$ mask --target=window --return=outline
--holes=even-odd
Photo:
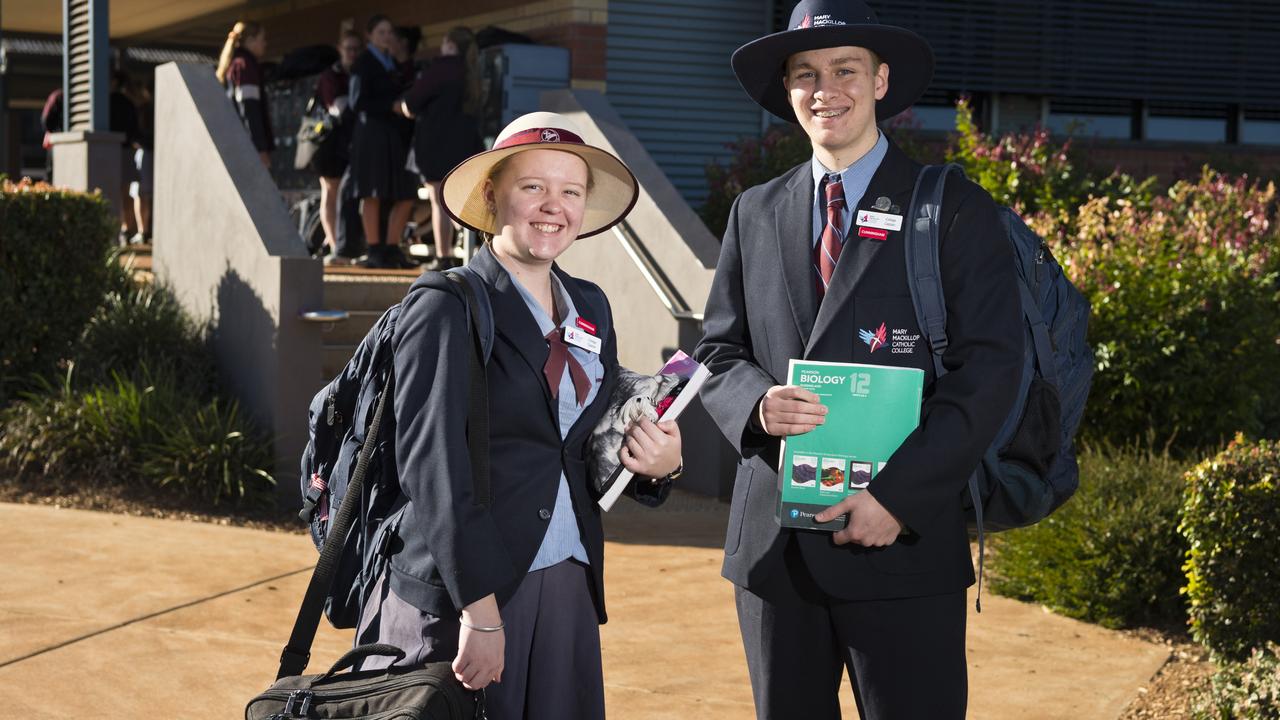
[[[1145,137],[1150,140],[1204,142],[1226,142],[1228,138],[1228,118],[1229,108],[1224,105],[1181,104],[1152,102],[1149,106]]]
[[[1128,139],[1132,137],[1132,102],[1125,100],[1090,98],[1050,98],[1046,126],[1053,134],[1089,138]]]
[[[1244,144],[1259,144],[1280,145],[1280,107],[1266,108],[1246,107],[1242,124],[1240,142]]]

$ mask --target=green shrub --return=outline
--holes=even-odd
[[[270,465],[271,446],[247,428],[234,401],[225,403],[215,399],[178,423],[158,428],[159,440],[146,448],[141,470],[146,480],[157,487],[168,488],[186,497],[214,504],[265,506],[271,504],[274,478],[262,468]]]
[[[967,97],[957,102],[955,132],[951,135],[946,159],[964,168],[966,176],[987,190],[998,204],[1007,206],[1030,220],[1037,231],[1050,240],[1067,238],[1072,234],[1077,208],[1091,197],[1105,197],[1115,201],[1122,200],[1140,207],[1148,207],[1152,199],[1155,177],[1140,181],[1128,175],[1116,172],[1108,173],[1092,167],[1072,150],[1073,140],[1069,137],[1059,143],[1044,127],[1028,133],[1010,133],[994,138],[981,132],[976,124]]]
[[[1213,677],[1209,689],[1196,700],[1191,720],[1280,720],[1280,646],[1270,644],[1265,648],[1255,648],[1245,662],[1229,663],[1219,669]]]
[[[173,499],[196,499],[213,505],[266,506],[271,502],[270,450],[268,441],[240,416],[236,404],[193,395],[173,376],[153,375],[143,369],[144,382],[116,374],[111,383],[76,391],[70,377],[58,388],[29,393],[0,412],[0,461],[6,461],[21,481],[37,475],[44,481],[105,485],[150,492]]]
[[[1186,618],[1185,600],[1180,594],[1185,543],[1177,531],[1184,468],[1167,454],[1130,446],[1122,449],[1084,449],[1080,454],[1080,487],[1074,497],[1054,514],[1034,526],[990,536],[993,554],[990,566],[993,590],[1003,595],[1039,603],[1065,615],[1113,627],[1141,625],[1182,626]]]
[[[110,382],[115,373],[143,382],[149,374],[179,379],[188,392],[204,397],[213,390],[215,371],[211,353],[205,341],[207,330],[195,324],[168,288],[155,282],[136,282],[130,270],[121,266],[115,252],[107,258],[109,283],[104,297],[87,324],[74,350],[77,386],[87,387]]]
[[[1280,431],[1280,323],[1280,248],[1275,185],[1249,184],[1246,178],[1228,178],[1206,168],[1197,182],[1179,182],[1145,209],[1134,203],[1097,197],[1081,206],[1067,248],[1057,251],[1069,275],[1093,305],[1088,336],[1096,354],[1096,371],[1082,427],[1084,437],[1122,442],[1154,428],[1161,441],[1173,436],[1173,449],[1181,455],[1220,447],[1237,432],[1274,438]]]
[[[32,386],[32,377],[52,377],[59,362],[65,359],[102,297],[108,278],[102,259],[113,241],[116,233],[106,202],[99,196],[61,190],[42,183],[0,181],[0,317],[5,318],[5,331],[0,334],[0,406],[16,392]]]
[[[1232,660],[1242,659],[1253,649],[1269,642],[1280,642],[1280,500],[1280,444],[1266,440],[1251,444],[1239,435],[1223,452],[1198,464],[1189,474],[1180,530],[1190,544],[1185,566],[1192,635],[1216,654]]]

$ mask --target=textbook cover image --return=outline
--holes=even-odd
[[[859,364],[791,360],[788,382],[814,392],[828,409],[825,423],[808,433],[785,438],[781,449],[778,521],[783,527],[830,531],[842,530],[848,521],[845,515],[823,524],[814,520],[816,513],[866,488],[909,434],[918,426],[924,376],[923,370]]]
[[[609,511],[634,476],[619,461],[618,454],[629,425],[643,416],[653,420],[676,420],[710,375],[709,370],[682,351],[677,351],[665,365],[653,376],[638,374],[621,367],[619,380],[610,398],[610,405],[593,431],[591,441],[593,477],[597,478],[598,489],[603,495],[597,503],[602,510]]]

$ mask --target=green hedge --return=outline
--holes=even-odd
[[[0,317],[5,318],[6,331],[0,334],[0,406],[19,389],[29,386],[33,376],[52,377],[60,361],[67,357],[102,297],[108,280],[107,268],[102,261],[116,234],[107,203],[99,196],[61,190],[42,183],[14,183],[0,180]]]
[[[1091,301],[1090,338],[1098,363],[1082,428],[1086,437],[1121,441],[1154,429],[1162,441],[1172,437],[1174,450],[1183,455],[1218,449],[1237,432],[1270,438],[1280,433],[1280,357],[1280,244],[1275,187],[1224,176],[1207,169],[1196,181],[1179,181],[1148,208],[1104,198],[1092,200],[1080,207],[1068,248],[1058,254],[1071,278]]]
[[[1183,627],[1186,615],[1185,601],[1178,591],[1184,580],[1181,571],[1186,544],[1177,531],[1185,467],[1164,453],[1129,447],[1121,449],[1083,449],[1079,456],[1081,485],[1075,496],[1055,514],[1036,525],[990,536],[993,554],[989,565],[993,591],[1003,595],[1042,604],[1065,615],[1113,627],[1144,625]]]
[[[141,282],[110,253],[106,260],[108,281],[106,291],[71,352],[77,362],[73,379],[77,387],[90,387],[110,383],[117,374],[145,384],[149,376],[156,375],[175,378],[187,393],[206,398],[214,391],[216,373],[207,341],[208,328],[195,323],[167,287],[155,281]]]
[[[142,382],[119,374],[111,381],[78,391],[69,377],[61,385],[30,393],[0,412],[0,464],[7,464],[20,481],[42,483],[67,481],[82,485],[112,486],[169,499],[198,501],[212,506],[269,507],[273,501],[273,480],[267,470],[271,461],[270,445],[240,414],[235,402],[191,394],[183,380],[166,373],[153,375],[143,367],[137,374],[145,378]]]
[[[1219,656],[1238,661],[1266,643],[1280,643],[1280,444],[1268,441],[1251,443],[1238,436],[1226,449],[1196,466],[1189,474],[1180,530],[1189,543],[1186,593],[1189,601],[1192,635]]]
[[[1270,644],[1265,648],[1255,648],[1248,659],[1242,662],[1227,663],[1216,672],[1212,679],[1210,688],[1197,699],[1192,715],[1192,720],[1280,720],[1280,646]]]

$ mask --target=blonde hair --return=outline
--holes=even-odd
[[[219,83],[226,84],[226,76],[234,54],[235,50],[240,48],[245,40],[258,36],[264,30],[260,23],[249,21],[238,21],[229,33],[220,55],[215,75]]]

